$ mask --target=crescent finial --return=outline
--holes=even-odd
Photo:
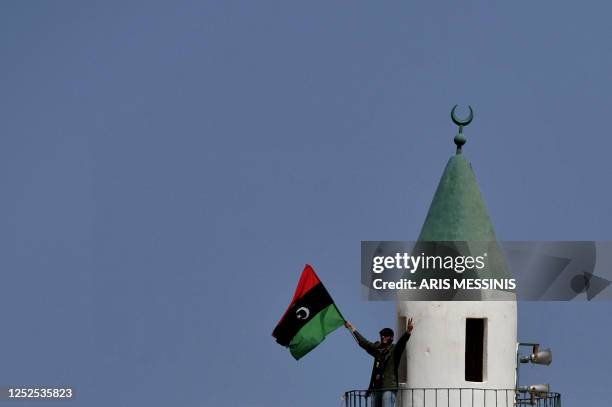
[[[457,154],[461,154],[462,150],[462,146],[466,143],[467,139],[463,133],[463,127],[469,125],[472,121],[474,116],[472,107],[468,105],[470,112],[469,116],[464,119],[459,119],[455,114],[456,108],[457,110],[458,105],[455,105],[451,111],[451,118],[454,123],[459,126],[459,133],[455,136],[454,141],[457,147]]]
[[[451,118],[453,122],[457,125],[462,127],[465,126],[469,125],[473,119],[474,116],[472,107],[468,105],[470,112],[468,118],[462,120],[456,117],[455,112],[458,106],[459,105],[455,105],[452,110],[451,113]]]

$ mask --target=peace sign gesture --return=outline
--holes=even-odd
[[[413,321],[413,319],[411,318],[409,318],[407,323],[406,332],[409,334],[411,334],[414,328]]]

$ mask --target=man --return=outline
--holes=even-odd
[[[398,387],[398,367],[407,342],[414,328],[411,317],[407,324],[406,331],[400,338],[394,346],[393,341],[394,334],[392,329],[386,327],[380,331],[380,341],[373,343],[365,339],[355,328],[349,321],[345,322],[345,327],[350,330],[358,343],[367,353],[374,357],[374,362],[368,392],[374,396],[373,407],[394,407],[395,401],[396,391]]]

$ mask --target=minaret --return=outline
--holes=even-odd
[[[417,406],[478,406],[487,405],[512,406],[514,396],[517,335],[517,307],[514,292],[494,292],[506,300],[470,301],[398,301],[397,306],[399,333],[405,328],[406,318],[413,317],[415,324],[415,330],[407,346],[399,372],[401,387],[412,389],[441,389],[437,390],[415,390],[400,392],[397,405],[406,407]],[[450,158],[444,170],[419,236],[419,241],[445,241],[482,242],[498,249],[494,229],[471,165],[463,154],[463,147],[467,140],[462,129],[472,121],[473,113],[471,106],[469,119],[461,120],[455,116],[455,107],[450,115],[460,129],[455,138],[456,154]],[[496,251],[497,260],[486,273],[508,276],[508,271],[500,249]],[[493,389],[474,391],[469,389]],[[492,296],[483,292],[483,296]]]

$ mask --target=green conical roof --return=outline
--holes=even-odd
[[[470,164],[461,153],[450,158],[443,173],[418,239],[422,241],[496,241],[495,232],[474,173]]]
[[[471,165],[461,153],[460,147],[455,155],[450,158],[442,175],[418,239],[421,242],[457,242],[451,245],[458,254],[465,256],[486,256],[486,266],[479,270],[474,269],[462,275],[466,278],[510,278],[511,274],[506,262],[504,254],[496,239],[495,232],[477,181]],[[417,248],[422,249],[423,243]]]

